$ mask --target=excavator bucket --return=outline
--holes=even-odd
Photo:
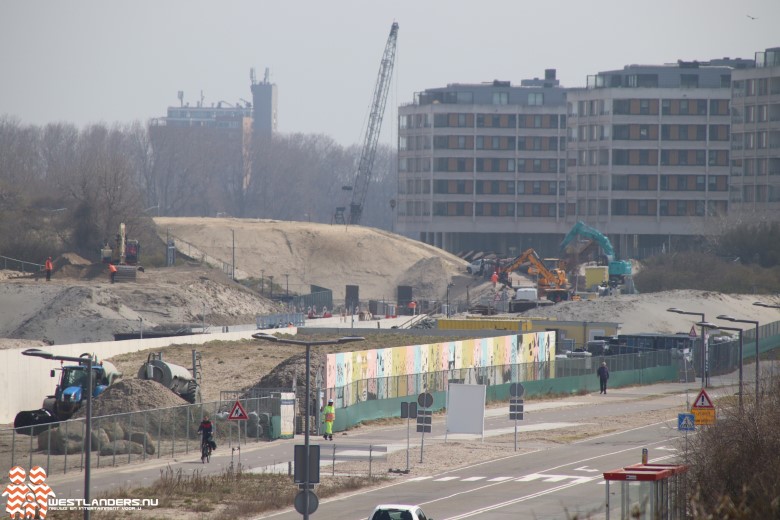
[[[39,409],[41,410],[22,411],[17,414],[14,421],[14,427],[18,433],[29,435],[37,435],[46,430],[49,424],[58,422],[58,419],[49,411],[45,409]]]

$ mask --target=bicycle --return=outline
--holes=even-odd
[[[203,440],[201,446],[201,460],[203,464],[210,462],[210,458],[212,451],[212,447],[209,440]]]

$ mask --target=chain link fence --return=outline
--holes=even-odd
[[[213,437],[219,448],[227,450],[240,445],[274,439],[272,415],[278,414],[278,399],[267,396],[247,399],[237,399],[94,417],[91,430],[92,467],[114,467],[150,459],[191,455],[195,459],[200,459],[200,436],[197,432],[202,417],[208,413],[214,426]],[[0,466],[9,468],[18,465],[43,467],[49,475],[79,471],[84,468],[84,452],[85,418],[22,428],[0,429]],[[240,401],[249,417],[247,421],[231,421],[226,418],[236,400]]]

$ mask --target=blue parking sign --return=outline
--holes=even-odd
[[[695,418],[694,414],[686,413],[679,413],[678,416],[678,430],[683,431],[695,431]]]

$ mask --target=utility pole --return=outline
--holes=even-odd
[[[235,282],[235,236],[234,231],[235,230],[231,229],[232,239],[232,259],[231,276],[231,280]]]

